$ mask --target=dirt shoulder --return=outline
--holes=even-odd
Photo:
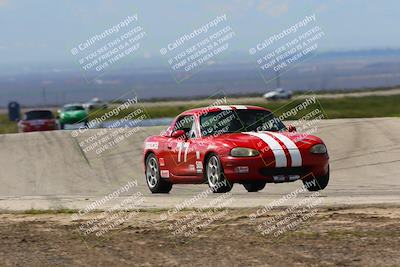
[[[400,206],[387,206],[365,207],[358,206],[342,208],[319,208],[315,214],[291,230],[278,237],[261,234],[257,226],[279,214],[282,210],[275,210],[250,221],[248,215],[254,213],[257,209],[237,209],[227,210],[223,217],[212,222],[191,235],[173,233],[171,225],[179,224],[193,211],[189,210],[161,219],[164,211],[141,211],[124,224],[98,238],[92,234],[85,237],[78,231],[79,226],[91,219],[90,216],[79,221],[71,221],[71,214],[0,214],[0,256],[3,265],[10,266],[125,266],[129,265],[136,266],[400,266]]]

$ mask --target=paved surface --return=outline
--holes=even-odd
[[[142,160],[142,142],[147,135],[160,133],[162,127],[145,128],[131,135],[125,130],[115,135],[115,146],[97,155],[95,150],[84,152],[79,144],[102,130],[92,130],[73,138],[70,131],[63,131],[0,135],[0,209],[7,210],[82,208],[124,186],[130,181],[136,180],[139,185],[131,190],[142,192],[145,198],[142,207],[168,208],[191,198],[207,189],[207,185],[176,185],[169,195],[149,195],[143,175]],[[321,121],[317,135],[323,138],[328,147],[331,159],[331,182],[325,190],[321,191],[322,205],[342,205],[359,204],[400,203],[400,118],[380,118],[378,119],[346,119]],[[288,184],[269,184],[262,192],[248,193],[237,183],[232,192],[232,207],[250,207],[261,206],[279,198],[301,186],[301,181]],[[106,203],[99,208],[104,208],[123,199],[127,194],[123,193],[120,197]],[[200,207],[210,199],[202,199],[192,204]],[[299,198],[307,197],[310,193],[300,193]],[[108,130],[108,137],[117,130]],[[119,142],[117,136],[125,136]],[[208,198],[216,198],[215,194]]]

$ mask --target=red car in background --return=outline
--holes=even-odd
[[[324,189],[329,181],[329,158],[326,146],[321,139],[315,136],[295,132],[295,127],[287,127],[269,110],[261,107],[236,105],[237,106],[219,106],[194,109],[184,112],[177,117],[166,131],[160,135],[148,137],[144,144],[144,163],[146,180],[151,193],[168,193],[171,189],[173,184],[185,184],[208,183],[212,191],[216,193],[227,192],[231,190],[234,183],[241,183],[248,192],[255,192],[263,189],[267,183],[276,183],[291,182],[301,179],[308,191],[316,191]]]
[[[58,129],[58,125],[56,120],[52,112],[48,110],[31,110],[33,111],[29,111],[24,114],[23,119],[18,122],[18,132],[24,132],[43,131],[47,131],[54,130]]]

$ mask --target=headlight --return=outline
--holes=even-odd
[[[323,154],[327,153],[327,149],[325,145],[323,144],[319,144],[312,146],[310,150],[311,153],[316,154]]]
[[[233,148],[230,153],[232,155],[230,156],[239,157],[251,157],[258,156],[260,154],[258,150],[248,148],[236,147],[238,148]]]

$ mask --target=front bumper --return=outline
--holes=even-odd
[[[60,123],[65,124],[70,124],[83,123],[86,119],[85,117],[81,118],[82,117],[66,117],[68,118],[63,118],[59,120]]]
[[[310,153],[310,155],[303,156],[303,162],[302,166],[296,167],[275,168],[274,158],[266,158],[261,156],[244,158],[246,157],[235,157],[229,156],[221,157],[221,161],[225,176],[230,181],[236,183],[240,183],[252,181],[265,181],[270,183],[287,182],[293,181],[299,179],[312,179],[313,176],[323,176],[327,174],[329,170],[329,157],[327,154],[321,155],[315,155]]]
[[[57,126],[30,126],[28,127],[20,127],[20,132],[29,132],[46,131],[58,130]]]

